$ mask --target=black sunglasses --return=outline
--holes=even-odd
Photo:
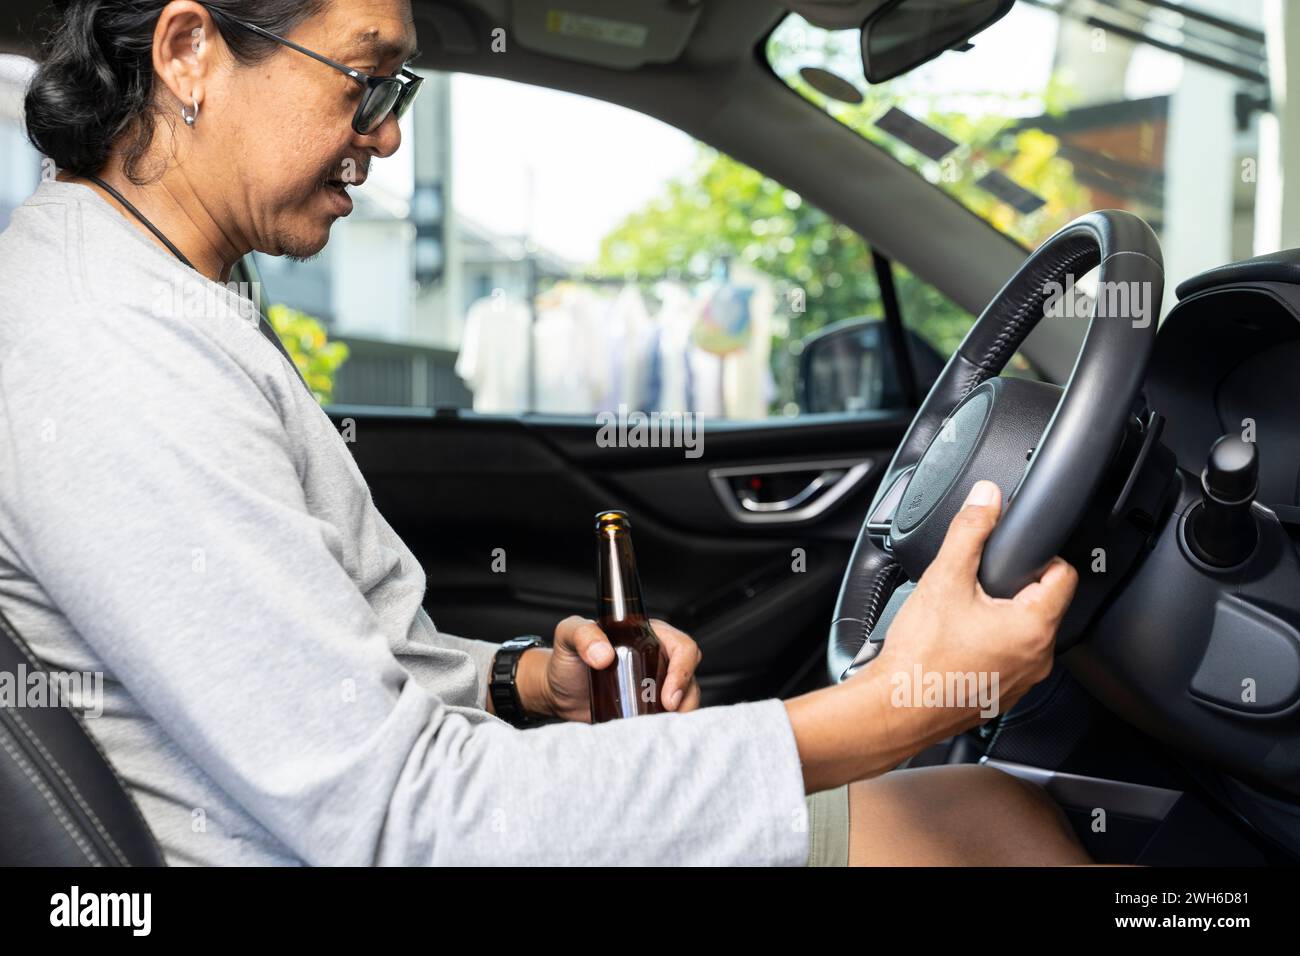
[[[392,112],[400,121],[412,105],[423,83],[423,78],[405,67],[395,76],[372,76],[346,66],[253,24],[229,16],[219,11],[207,8],[217,21],[225,21],[274,41],[314,59],[342,73],[362,85],[366,89],[352,120],[352,127],[359,135],[367,135],[379,127]]]

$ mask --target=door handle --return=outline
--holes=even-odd
[[[760,514],[785,512],[797,508],[822,491],[828,488],[841,479],[847,472],[843,469],[826,469],[813,478],[803,489],[794,495],[785,499],[774,501],[759,501],[749,489],[742,487],[736,494],[741,507],[747,511]]]
[[[832,461],[798,461],[710,470],[708,476],[723,506],[736,521],[747,524],[770,523],[795,523],[812,519],[824,514],[861,483],[874,467],[872,458]],[[750,487],[754,482],[772,479],[786,479],[804,474],[811,476],[798,490],[784,498],[773,500],[762,500]]]

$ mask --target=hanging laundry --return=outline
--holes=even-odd
[[[772,330],[777,299],[772,280],[765,274],[742,263],[734,265],[730,271],[730,281],[748,291],[747,300],[750,332],[743,348],[733,352],[726,357],[724,390],[727,418],[739,420],[766,419],[777,392],[771,364]]]
[[[679,282],[664,280],[655,285],[654,292],[661,304],[654,317],[658,331],[657,356],[659,387],[656,405],[663,412],[682,413],[694,410],[690,354],[692,349],[691,334],[699,313],[699,306],[690,290]]]
[[[564,281],[536,298],[537,319],[534,331],[536,347],[537,411],[552,414],[589,415],[596,411],[603,396],[608,375],[601,325],[607,306],[590,288]]]
[[[700,312],[692,333],[692,343],[699,354],[691,356],[691,365],[697,387],[695,391],[695,410],[703,414],[738,419],[765,418],[776,390],[770,366],[772,318],[776,300],[771,281],[762,273],[742,264],[726,267],[723,278],[711,280],[699,288]]]
[[[520,413],[527,408],[528,350],[531,315],[527,304],[509,297],[500,289],[491,295],[478,300],[468,309],[461,345],[455,365],[455,372],[473,392],[473,411],[488,413]]]
[[[656,326],[647,309],[643,295],[637,285],[629,283],[624,286],[615,297],[610,313],[610,323],[622,329],[621,365],[623,373],[621,378],[619,400],[630,409],[646,412],[655,410],[649,394],[650,379],[657,334]]]

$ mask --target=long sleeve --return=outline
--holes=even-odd
[[[487,689],[490,683],[492,662],[499,648],[498,644],[483,640],[466,638],[450,634],[437,629],[431,621],[427,621],[427,625],[432,633],[432,643],[468,654],[477,669],[479,681],[479,694],[477,698],[480,703],[486,703]]]
[[[371,603],[366,566],[352,567],[347,537],[357,530],[322,519],[317,506],[331,495],[365,495],[365,486],[304,490],[328,451],[350,456],[333,429],[302,425],[251,373],[205,333],[186,325],[136,315],[54,322],[17,343],[0,369],[0,412],[4,417],[4,535],[62,614],[138,704],[223,791],[302,861],[317,864],[803,864],[809,851],[799,754],[783,703],[773,700],[589,726],[571,723],[524,731],[451,705],[402,666]],[[481,670],[489,645],[454,639]],[[281,360],[260,340],[261,363]]]

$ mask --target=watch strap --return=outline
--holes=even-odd
[[[527,650],[537,647],[548,647],[549,643],[537,635],[527,635],[513,638],[501,644],[492,662],[489,694],[496,716],[518,728],[529,728],[549,722],[543,718],[531,716],[525,711],[519,697],[517,679],[519,661]]]

